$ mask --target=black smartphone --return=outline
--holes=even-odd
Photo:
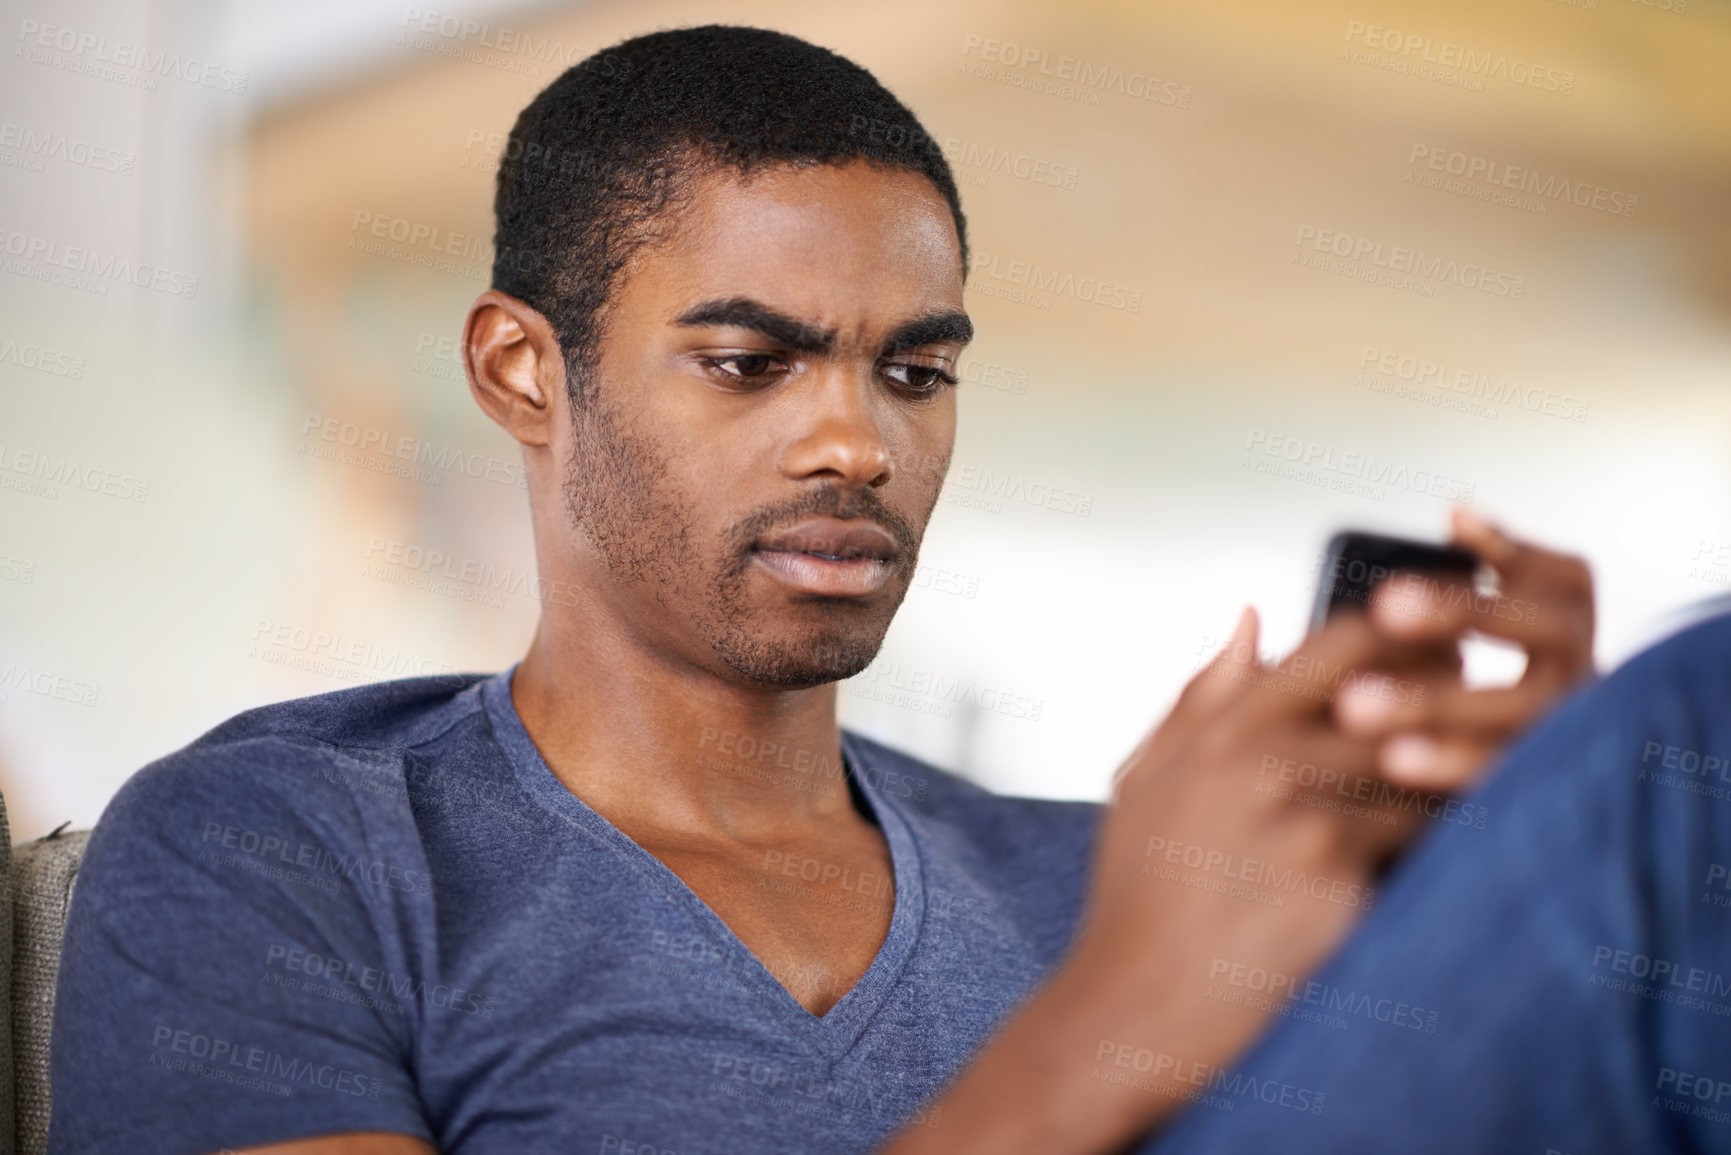
[[[1480,563],[1476,555],[1461,547],[1435,544],[1359,531],[1343,531],[1332,536],[1324,553],[1311,620],[1311,630],[1319,629],[1328,619],[1341,612],[1367,609],[1374,587],[1397,572],[1412,572],[1471,581]]]

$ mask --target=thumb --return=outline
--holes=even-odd
[[[1242,684],[1240,671],[1257,664],[1258,617],[1252,608],[1246,607],[1225,647],[1188,682],[1168,716],[1148,733],[1128,759],[1113,774],[1114,792],[1133,768],[1143,762],[1158,744],[1177,742],[1213,717],[1219,709],[1232,700]]]
[[[1231,660],[1244,665],[1255,665],[1260,625],[1258,614],[1253,606],[1246,606],[1242,612],[1237,625],[1224,653]]]
[[[1210,710],[1229,700],[1241,685],[1243,672],[1258,665],[1259,618],[1254,608],[1247,606],[1242,612],[1231,638],[1203,671],[1191,682],[1192,698],[1198,706]]]

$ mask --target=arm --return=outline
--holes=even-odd
[[[415,982],[414,962],[398,937],[380,931],[418,918],[409,896],[387,882],[425,878],[416,843],[393,830],[389,815],[354,795],[316,751],[275,738],[203,744],[146,769],[126,784],[96,825],[74,895],[61,962],[51,1055],[54,1093],[49,1149],[52,1154],[144,1148],[134,1137],[157,1136],[149,1150],[184,1152],[238,1148],[314,1135],[390,1133],[430,1138],[409,1066],[417,1003],[351,996],[333,981],[286,968],[285,959],[302,952]]]

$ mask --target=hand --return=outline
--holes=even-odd
[[[1374,782],[1379,741],[1342,734],[1332,723],[1330,701],[1343,686],[1396,699],[1411,690],[1367,669],[1410,664],[1415,651],[1377,631],[1362,615],[1347,615],[1318,632],[1275,668],[1257,662],[1257,621],[1247,610],[1226,650],[1186,687],[1168,718],[1134,751],[1119,773],[1097,847],[1094,885],[1070,964],[1099,990],[1116,989],[1118,976],[1132,976],[1140,996],[1119,1013],[1117,1041],[1211,1066],[1226,1063],[1267,1024],[1265,1010],[1210,1001],[1203,993],[1218,959],[1298,980],[1328,956],[1375,899],[1370,884],[1382,865],[1423,825],[1415,810],[1375,805],[1372,791],[1354,789]],[[1330,777],[1334,800],[1361,798],[1356,811],[1314,805],[1328,795],[1284,786],[1282,769],[1309,766]],[[1281,879],[1309,879],[1296,889]]]
[[[1184,1103],[1214,1067],[1227,1063],[1264,1028],[1273,1009],[1209,998],[1220,964],[1259,969],[1297,983],[1330,953],[1374,900],[1369,888],[1377,867],[1416,831],[1422,819],[1410,808],[1317,806],[1315,794],[1285,786],[1275,769],[1294,763],[1326,771],[1349,799],[1356,784],[1374,785],[1377,740],[1340,734],[1329,706],[1338,687],[1370,680],[1393,692],[1394,681],[1359,671],[1411,662],[1411,648],[1390,640],[1360,614],[1333,621],[1276,668],[1256,660],[1256,616],[1247,610],[1226,650],[1190,682],[1166,720],[1133,752],[1120,772],[1096,847],[1091,894],[1069,958],[926,1113],[927,1124],[900,1132],[884,1155],[1042,1151],[1047,1155],[1106,1150],[1136,1136]]]
[[[1379,587],[1369,615],[1375,628],[1389,638],[1435,649],[1428,670],[1409,666],[1398,672],[1424,686],[1424,693],[1404,702],[1358,693],[1341,694],[1335,709],[1342,731],[1379,741],[1378,767],[1385,778],[1399,785],[1437,792],[1460,791],[1475,782],[1512,739],[1593,674],[1594,605],[1592,575],[1584,561],[1511,538],[1496,527],[1459,508],[1453,515],[1454,540],[1479,556],[1497,577],[1495,594],[1476,593],[1468,586],[1400,575]],[[1513,686],[1469,691],[1460,681],[1456,641],[1471,632],[1516,643],[1526,651],[1526,670]],[[1436,660],[1437,650],[1455,657]]]

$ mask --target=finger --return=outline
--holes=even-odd
[[[1348,734],[1379,736],[1398,728],[1416,726],[1423,715],[1418,712],[1425,701],[1443,689],[1463,685],[1463,665],[1457,643],[1430,649],[1414,648],[1415,659],[1387,663],[1346,681],[1335,699],[1334,720]]]
[[[1512,596],[1517,593],[1537,595],[1544,591],[1566,599],[1580,598],[1591,599],[1592,583],[1590,567],[1578,556],[1549,549],[1514,537],[1470,511],[1457,507],[1452,516],[1454,540],[1478,555],[1497,572],[1502,588]]]
[[[1386,740],[1379,749],[1378,764],[1381,775],[1393,784],[1436,793],[1457,793],[1473,787],[1493,763],[1501,747],[1498,743],[1478,738],[1460,737],[1441,737],[1427,732],[1402,732]]]
[[[1508,535],[1498,526],[1463,506],[1456,506],[1451,511],[1451,537],[1454,542],[1470,550],[1500,573],[1519,566],[1523,558],[1525,544]]]
[[[1381,636],[1361,613],[1348,613],[1332,619],[1305,639],[1298,648],[1275,666],[1263,666],[1240,673],[1250,688],[1245,701],[1253,703],[1261,725],[1271,718],[1325,713],[1339,688],[1361,675],[1360,668],[1377,664],[1397,664],[1404,658],[1401,646]]]
[[[1372,617],[1378,629],[1412,644],[1452,645],[1469,631],[1505,640],[1531,650],[1561,650],[1571,652],[1580,648],[1583,631],[1581,608],[1554,598],[1547,607],[1532,597],[1511,597],[1501,593],[1481,593],[1461,586],[1438,583],[1423,587],[1412,586],[1373,598]]]
[[[1416,662],[1459,664],[1458,641],[1465,628],[1458,606],[1472,598],[1471,589],[1433,574],[1402,572],[1380,583],[1372,592],[1368,615],[1373,626],[1387,637],[1409,647]]]
[[[1377,668],[1343,686],[1334,703],[1333,722],[1342,732],[1356,737],[1380,739],[1398,731],[1414,729],[1427,724],[1432,716],[1424,707],[1446,691],[1456,691],[1464,686],[1462,664],[1457,646],[1451,647],[1444,657],[1434,659],[1424,664],[1404,664]]]
[[[1370,605],[1373,621],[1381,631],[1415,644],[1448,644],[1469,631],[1505,640],[1531,650],[1573,658],[1591,646],[1591,588],[1584,592],[1571,579],[1559,587],[1532,580],[1499,592],[1480,592],[1458,582],[1443,582],[1427,575],[1399,575],[1379,586]]]
[[[1460,628],[1452,612],[1463,603],[1470,602],[1473,592],[1471,582],[1458,576],[1422,571],[1400,571],[1377,584],[1371,594],[1369,609],[1373,623],[1385,633],[1409,642],[1438,641],[1445,638],[1452,640]]]
[[[1210,713],[1216,711],[1240,692],[1244,682],[1241,672],[1258,666],[1259,618],[1253,607],[1246,606],[1242,612],[1231,637],[1219,653],[1187,685],[1179,700],[1188,711]]]
[[[1428,684],[1417,687],[1420,692],[1399,695],[1357,685],[1335,701],[1335,717],[1344,732],[1362,737],[1389,736],[1404,731],[1419,731],[1491,742],[1500,741],[1534,721],[1557,696],[1560,686],[1548,677],[1527,676],[1514,686],[1471,690],[1459,683]]]
[[[1180,744],[1206,725],[1243,692],[1246,682],[1239,671],[1257,664],[1259,620],[1253,607],[1245,607],[1231,636],[1221,651],[1188,681],[1166,718],[1150,729],[1130,755],[1113,773],[1112,783],[1115,790],[1135,767],[1153,759],[1157,750]]]
[[[1458,642],[1451,641],[1445,644],[1422,646],[1406,645],[1400,660],[1377,666],[1378,672],[1427,684],[1460,681],[1463,665]]]

